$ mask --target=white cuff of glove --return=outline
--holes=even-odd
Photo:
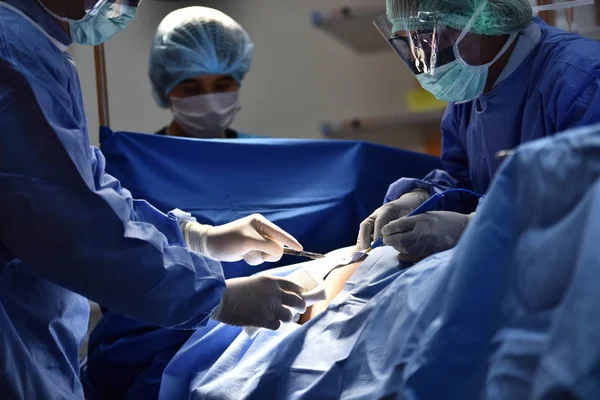
[[[431,197],[429,193],[423,189],[416,189],[400,197],[411,195],[413,195],[419,197],[422,202],[423,203],[424,203]]]
[[[178,209],[176,209],[170,212],[177,218],[186,243],[187,243],[189,249],[195,252],[199,252],[210,257],[207,247],[207,236],[206,234],[212,226],[199,224],[196,219],[191,214]]]
[[[184,237],[189,249],[195,252],[198,252],[211,257],[207,245],[207,235],[208,231],[213,227],[209,225],[204,225],[196,222],[190,221],[183,221],[181,224],[181,229],[183,233]]]

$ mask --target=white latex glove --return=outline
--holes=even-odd
[[[219,261],[232,262],[244,259],[249,265],[259,265],[265,261],[274,262],[281,259],[284,245],[296,250],[304,249],[295,238],[259,214],[255,214],[227,224],[215,227],[190,221],[183,221],[180,226],[190,250],[199,252]]]
[[[426,201],[430,196],[425,190],[415,190],[402,196],[398,199],[382,206],[361,223],[356,248],[357,251],[368,249],[375,240],[379,239],[382,235],[381,231],[383,227],[392,221],[397,220],[407,215]]]
[[[274,330],[278,329],[282,322],[292,322],[293,313],[287,308],[295,309],[298,313],[304,313],[306,309],[306,303],[300,295],[306,289],[292,282],[282,278],[265,276],[237,278],[226,280],[226,289],[220,304],[210,317],[227,325],[259,327]]]

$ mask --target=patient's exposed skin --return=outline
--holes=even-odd
[[[332,301],[342,290],[347,281],[358,268],[361,263],[361,261],[341,267],[337,268],[331,271],[325,279],[325,284],[327,296],[327,299],[317,303],[307,309],[307,311],[303,314],[298,322],[299,324],[303,324],[325,310]]]

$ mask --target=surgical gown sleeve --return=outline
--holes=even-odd
[[[127,191],[121,188],[116,179],[104,174],[104,159],[89,147],[81,99],[74,99],[67,87],[74,82],[60,82],[61,76],[50,68],[36,70],[36,76],[0,58],[0,217],[0,242],[14,257],[22,260],[28,269],[56,284],[83,295],[124,316],[165,327],[192,328],[202,325],[221,299],[224,288],[224,279],[220,263],[187,251],[176,218],[163,214],[144,201],[133,201]]]
[[[542,98],[546,100],[546,119],[554,132],[561,132],[573,128],[595,124],[600,121],[600,69],[598,68],[591,72],[583,71],[575,66],[570,66],[561,71],[562,84],[541,86],[540,90]]]
[[[152,206],[144,200],[134,199],[129,191],[121,186],[121,184],[116,178],[105,172],[106,162],[105,158],[99,148],[91,146],[93,156],[92,170],[94,178],[94,183],[97,190],[102,190],[106,189],[115,191],[131,206],[132,210],[130,216],[130,220],[137,222],[151,224],[164,235],[168,244],[172,245],[187,246],[183,245],[184,241],[179,225],[171,222],[165,223],[164,214]],[[176,213],[168,213],[169,219],[177,218]]]
[[[457,114],[460,110],[452,104],[449,104],[446,110],[441,124],[442,140],[442,150],[441,159],[443,170],[435,169],[422,179],[402,178],[390,185],[384,201],[386,203],[397,199],[404,194],[417,189],[425,190],[432,195],[453,188],[473,189],[470,182],[468,158],[466,149],[460,136],[458,124],[462,121]],[[477,203],[471,196],[459,193],[453,193],[446,196],[440,205],[445,210],[458,212],[469,213],[473,211]]]

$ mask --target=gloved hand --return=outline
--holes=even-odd
[[[279,328],[281,322],[291,322],[293,317],[292,312],[284,306],[294,309],[299,313],[304,313],[307,305],[300,295],[305,289],[295,283],[281,278],[266,276],[251,277],[237,278],[226,280],[226,288],[220,304],[211,315],[213,319],[229,325],[240,326],[253,326],[275,330]]]
[[[381,231],[384,226],[391,222],[407,215],[426,201],[430,196],[426,191],[418,189],[409,193],[405,194],[398,199],[382,206],[361,223],[356,248],[357,251],[368,249],[375,240],[379,239],[382,235]]]
[[[284,245],[296,250],[302,250],[303,248],[296,239],[261,215],[255,214],[227,224],[215,227],[208,225],[204,225],[191,221],[182,221],[181,226],[186,241],[190,250],[202,253],[216,260],[229,262],[238,261],[244,259],[249,265],[258,265],[265,261],[274,262],[281,259]]]
[[[415,263],[433,254],[450,249],[455,246],[470,220],[470,215],[444,211],[434,211],[414,216],[401,218],[386,225],[382,230],[384,244],[393,247],[400,252],[399,259],[403,261]]]

